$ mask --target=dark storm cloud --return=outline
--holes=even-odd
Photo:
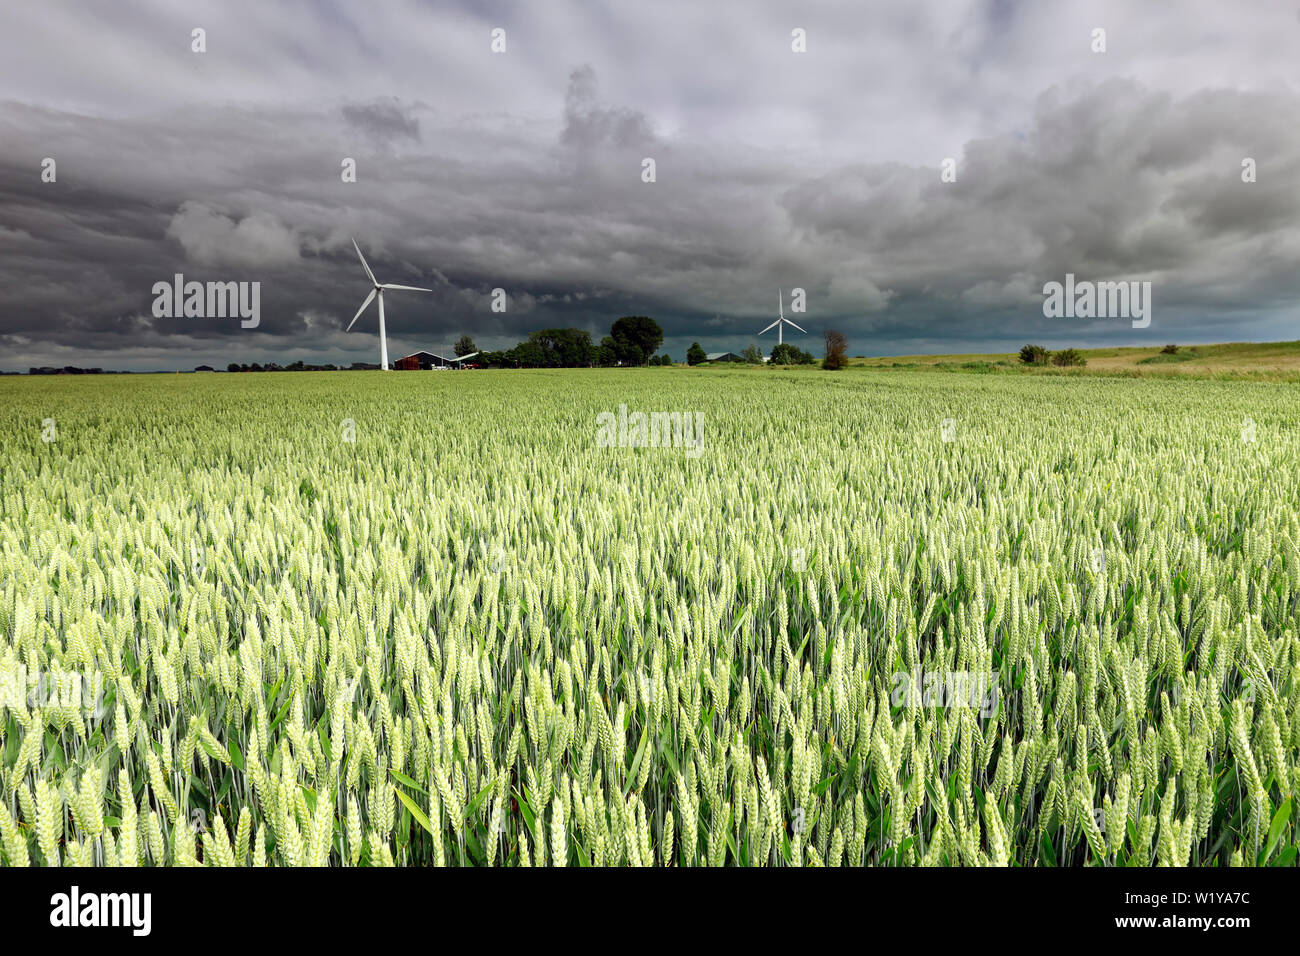
[[[395,294],[387,304],[391,353],[447,345],[465,331],[487,346],[509,345],[533,328],[576,324],[599,338],[620,313],[656,315],[679,359],[690,341],[738,350],[774,317],[776,289],[807,289],[806,348],[827,325],[846,329],[855,353],[1008,349],[1031,337],[1048,345],[1294,337],[1294,276],[1300,253],[1300,134],[1293,121],[1300,99],[1284,81],[1280,19],[1261,10],[1195,5],[1191,23],[1121,5],[1061,6],[1053,18],[1028,4],[814,5],[796,17],[776,5],[724,4],[707,13],[687,4],[595,15],[578,3],[536,7],[385,5],[364,19],[332,5],[281,13],[266,5],[203,5],[182,21],[164,5],[143,4],[110,21],[80,3],[0,13],[0,76],[11,99],[0,104],[0,367],[74,364],[145,368],[248,361],[375,361],[374,314],[343,332],[369,288],[349,240],[355,236],[381,281],[433,287],[433,294]],[[1090,279],[1151,279],[1157,312],[1145,339],[1122,323],[1067,323],[1042,317],[1042,284],[1071,272]],[[151,287],[180,271],[187,279],[262,282],[262,325],[248,331],[233,320],[154,319]],[[1086,49],[1091,26],[1107,22],[1113,51],[1100,58]],[[189,54],[189,28],[206,25],[210,52]],[[789,52],[793,25],[808,27],[809,53]],[[489,52],[489,29],[508,29],[508,53]],[[40,181],[42,158],[57,158],[58,183]],[[495,287],[511,296],[504,316],[488,308]],[[957,159],[957,183],[940,182],[940,161]],[[1258,161],[1258,183],[1241,182],[1241,160]],[[357,183],[340,180],[343,158],[356,160]],[[1214,24],[1219,42],[1206,46],[1196,24]],[[656,182],[641,181],[644,158],[656,160]]]
[[[781,199],[794,227],[827,258],[840,261],[831,282],[860,262],[866,274],[883,277],[891,290],[961,294],[977,304],[1041,302],[1041,285],[1068,272],[1095,278],[1143,276],[1158,282],[1163,300],[1184,304],[1212,291],[1230,275],[1235,290],[1269,298],[1290,292],[1290,280],[1272,250],[1296,247],[1297,179],[1300,174],[1300,137],[1276,121],[1300,99],[1245,93],[1202,95],[1179,102],[1129,81],[1110,80],[1070,101],[1050,92],[1041,98],[1029,127],[1022,135],[993,137],[968,143],[954,184],[941,183],[933,170],[894,164],[845,168],[788,189]],[[1258,183],[1242,183],[1240,159],[1254,153],[1270,157]],[[1170,149],[1168,144],[1197,141],[1196,149]]]

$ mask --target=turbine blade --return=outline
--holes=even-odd
[[[426,291],[431,292],[434,290],[418,287],[411,287],[402,285],[390,284],[383,284],[379,287],[386,290]]]
[[[803,329],[791,320],[786,319],[785,322],[807,335],[807,331]]]
[[[352,240],[353,244],[365,271],[372,283],[377,286],[379,285],[374,275],[363,256],[354,238]]]
[[[779,290],[779,317],[783,319],[783,290]]]
[[[756,333],[760,335],[767,332],[778,325],[781,321],[781,319],[778,319],[758,333]]]
[[[366,309],[377,294],[377,289],[372,289],[364,301],[345,331],[350,331],[351,327]]]

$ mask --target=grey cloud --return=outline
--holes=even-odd
[[[342,108],[342,115],[347,122],[364,133],[384,143],[402,139],[418,142],[420,138],[419,122],[410,106],[405,107],[394,97],[363,104],[345,104]]]
[[[968,143],[954,184],[941,183],[937,170],[888,164],[844,169],[790,188],[782,198],[792,223],[831,259],[870,261],[886,289],[915,292],[930,288],[961,292],[969,302],[1021,301],[1025,290],[1069,271],[1090,278],[1154,277],[1168,294],[1188,299],[1205,280],[1207,260],[1232,261],[1241,293],[1281,279],[1259,250],[1295,228],[1295,176],[1283,174],[1243,184],[1236,158],[1247,148],[1244,135],[1225,160],[1216,146],[1237,125],[1232,116],[1277,117],[1280,104],[1245,92],[1176,102],[1135,82],[1111,80],[1071,101],[1045,94],[1024,137],[1004,135]],[[1300,159],[1300,135],[1272,145],[1269,161],[1276,171],[1294,170]],[[1218,131],[1196,150],[1176,151],[1161,147],[1177,136],[1169,127]],[[1161,155],[1159,166],[1146,161],[1153,151]],[[1010,295],[989,296],[1006,286]]]
[[[255,211],[240,219],[225,215],[203,203],[188,201],[183,203],[168,225],[166,236],[176,240],[182,246],[189,261],[204,266],[221,266],[226,265],[273,268],[292,264],[300,260],[299,243],[293,232],[268,213]]]
[[[564,119],[565,123],[561,138],[563,144],[588,148],[608,144],[618,148],[637,147],[651,144],[655,139],[651,123],[645,115],[629,108],[602,106],[598,99],[598,85],[595,72],[588,64],[571,72],[565,99]]]

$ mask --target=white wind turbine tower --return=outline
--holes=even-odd
[[[348,332],[369,305],[374,298],[378,297],[379,332],[381,341],[381,368],[389,371],[388,355],[386,341],[384,302],[384,294],[386,290],[418,291],[433,292],[430,289],[393,284],[379,284],[356,243],[354,238],[353,243],[365,271],[374,286],[347,328]]]
[[[775,326],[778,330],[778,345],[783,344],[783,325],[788,324],[799,331],[808,334],[800,327],[791,320],[784,318],[783,309],[783,291],[779,289],[779,318],[774,322],[759,332],[760,335],[765,333]]]

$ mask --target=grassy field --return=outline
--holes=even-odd
[[[0,379],[0,736],[0,862],[23,864],[308,865],[1296,865],[1300,768],[1300,514],[1300,395],[1280,383],[856,370],[841,374],[683,368],[442,374],[324,373]],[[681,412],[681,432],[655,430],[652,445],[636,413]]]
[[[944,354],[940,355],[875,357],[852,359],[851,365],[894,369],[939,366],[947,370],[991,372],[1014,372],[1023,374],[1157,376],[1286,381],[1300,381],[1300,341],[1266,343],[1239,343],[1181,346],[1176,355],[1162,355],[1162,346],[1123,348],[1079,349],[1088,362],[1083,369],[1060,369],[1049,366],[1032,368],[1021,365],[1017,353]]]

